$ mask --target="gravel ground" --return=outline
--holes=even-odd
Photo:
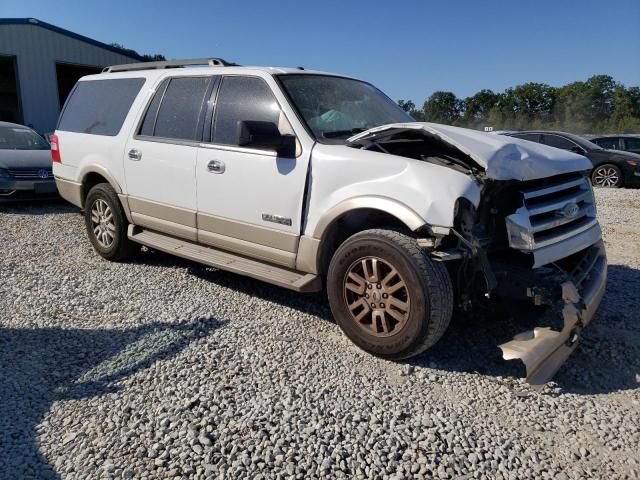
[[[91,249],[78,211],[65,205],[0,207],[0,478],[489,478],[640,478],[640,203],[638,190],[598,191],[599,212],[604,228],[610,263],[610,279],[604,302],[577,350],[551,383],[538,393],[520,380],[521,367],[501,360],[497,345],[514,326],[502,318],[455,319],[447,335],[434,349],[406,364],[387,363],[359,351],[339,332],[321,295],[302,295],[156,253],[143,251],[133,263],[114,264],[101,260]]]

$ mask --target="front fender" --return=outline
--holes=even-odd
[[[464,197],[477,207],[480,201],[481,187],[473,177],[452,169],[418,160],[340,145],[316,144],[312,153],[311,184],[307,219],[303,234],[320,240],[328,227],[337,218],[349,211],[361,208],[370,208],[383,211],[399,219],[412,231],[425,225],[443,227],[453,227],[456,201]]]

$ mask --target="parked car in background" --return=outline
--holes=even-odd
[[[634,153],[604,148],[599,145],[580,136],[566,132],[548,131],[507,131],[500,134],[539,143],[580,154],[586,156],[593,164],[591,175],[592,184],[599,187],[618,188],[624,186],[635,186],[640,185],[640,155]]]
[[[597,136],[589,139],[589,141],[595,143],[601,147],[607,149],[626,151],[638,154],[640,154],[640,135],[609,135],[607,136]]]
[[[35,131],[22,125],[0,121],[0,202],[57,196],[57,190],[52,171],[52,163],[49,143]]]

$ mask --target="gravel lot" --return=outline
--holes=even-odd
[[[407,364],[388,363],[361,352],[340,334],[321,295],[301,295],[157,253],[143,251],[133,263],[114,264],[101,260],[91,249],[78,211],[61,203],[48,206],[27,205],[0,208],[0,478],[489,478],[640,478],[640,190],[597,191],[610,262],[610,280],[604,302],[576,352],[549,385],[537,393],[519,378],[519,364],[502,362],[497,345],[514,326],[503,318],[455,319],[446,337],[432,350]]]

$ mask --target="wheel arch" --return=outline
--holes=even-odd
[[[122,189],[114,177],[109,173],[107,169],[99,165],[91,165],[83,168],[79,176],[82,187],[81,194],[81,199],[83,207],[89,191],[92,187],[100,183],[109,183],[111,186],[118,195],[122,195]]]
[[[347,238],[361,231],[373,228],[388,227],[406,231],[415,231],[425,226],[426,222],[414,211],[408,207],[396,201],[382,197],[359,197],[342,202],[331,209],[320,219],[313,232],[313,238],[317,241],[315,257],[312,262],[306,261],[307,266],[312,266],[316,273],[325,274],[330,260],[334,252]]]

